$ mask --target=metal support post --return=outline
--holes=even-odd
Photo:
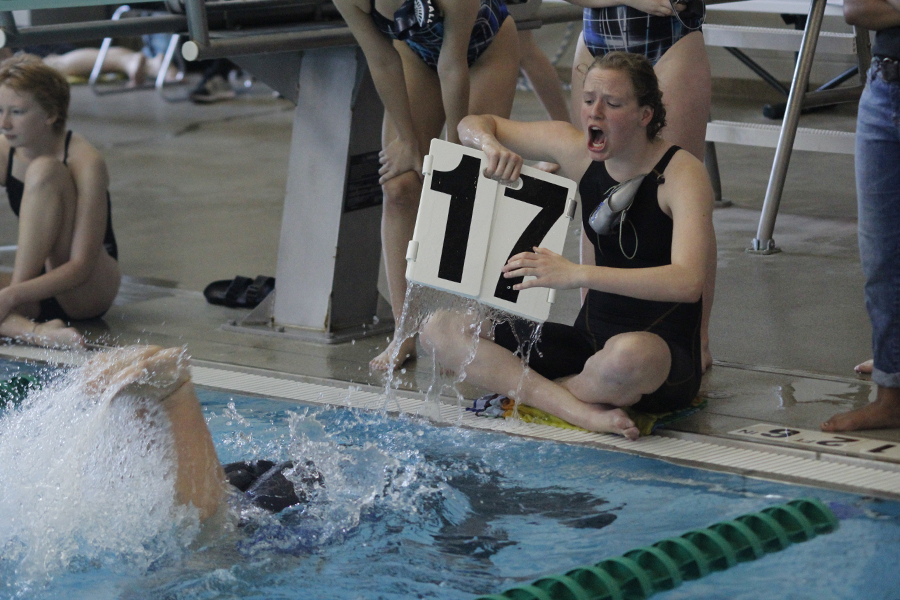
[[[827,0],[813,0],[802,41],[781,130],[756,237],[752,241],[752,246],[747,252],[762,254],[771,254],[779,251],[775,246],[772,236],[786,177],[795,138],[805,92],[807,88],[816,46],[824,15]]]

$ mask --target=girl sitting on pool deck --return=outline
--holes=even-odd
[[[560,174],[580,182],[584,235],[595,255],[584,255],[581,266],[543,248],[511,257],[503,270],[506,278],[530,278],[511,282],[516,290],[538,287],[589,290],[574,326],[546,322],[526,368],[513,352],[530,333],[522,321],[515,327],[485,324],[473,361],[465,366],[465,380],[593,431],[618,433],[634,440],[640,433],[622,408],[630,406],[649,412],[673,411],[690,405],[698,392],[701,374],[700,330],[702,293],[712,230],[713,194],[704,166],[697,158],[657,136],[665,123],[665,110],[653,66],[641,55],[613,52],[595,60],[586,73],[581,106],[581,130],[562,122],[520,123],[489,115],[468,117],[459,124],[461,142],[485,152],[489,163],[484,175],[508,182],[518,179],[523,157],[560,164]],[[443,367],[459,370],[471,351],[469,329],[478,326],[456,313],[438,313],[425,324],[421,341]],[[644,176],[628,210],[617,213],[604,212],[608,200],[620,184]]]
[[[5,60],[0,66],[0,162],[7,167],[0,174],[0,185],[5,186],[12,210],[19,217],[18,244],[13,273],[0,278],[0,335],[39,345],[60,346],[78,346],[84,343],[80,333],[64,324],[68,321],[100,317],[109,309],[118,291],[121,278],[110,214],[109,177],[103,157],[87,140],[66,130],[70,86],[61,74],[35,57],[22,55]]]

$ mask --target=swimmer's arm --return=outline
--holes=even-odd
[[[211,434],[205,421],[199,401],[194,390],[192,382],[188,381],[161,402],[170,420],[177,465],[175,487],[176,501],[181,504],[191,504],[198,509],[200,521],[204,520],[216,513],[224,498],[226,477],[217,456]]]
[[[870,30],[879,30],[892,27],[900,26],[900,0],[844,0],[843,7],[844,18],[848,24],[863,27]]]
[[[672,16],[674,13],[668,0],[566,0],[572,4],[588,8],[603,8],[621,5],[626,5],[641,11],[656,16]]]
[[[411,170],[421,174],[422,158],[413,123],[411,106],[407,91],[401,58],[388,38],[375,27],[370,14],[363,9],[361,5],[369,6],[369,1],[351,0],[334,0],[335,4],[364,53],[375,85],[388,117],[397,131],[398,139],[391,146],[400,146],[391,148],[388,154],[387,165],[383,155],[380,184],[395,176]]]
[[[446,121],[448,142],[459,143],[457,128],[459,121],[469,113],[469,93],[470,82],[467,58],[469,41],[477,16],[480,4],[480,0],[451,0],[440,3],[444,14],[444,36],[437,66]]]
[[[22,304],[39,301],[77,288],[89,279],[95,268],[101,252],[107,221],[107,204],[106,197],[109,181],[107,167],[100,153],[81,139],[73,138],[69,161],[69,168],[75,182],[77,196],[75,220],[69,260],[48,272],[35,278],[24,281],[13,279],[11,285],[3,290],[4,308],[13,308]]]
[[[492,115],[470,115],[460,122],[458,130],[462,144],[486,152],[487,158],[485,176],[504,181],[512,181],[519,177],[523,156],[529,160],[553,162],[560,165],[559,175],[578,180],[591,162],[586,150],[587,143],[583,133],[568,123],[556,121],[518,122]]]

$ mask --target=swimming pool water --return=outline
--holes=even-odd
[[[814,496],[829,504],[842,520],[839,530],[655,596],[660,599],[779,598],[895,598],[900,587],[900,503],[692,469],[621,453],[432,424],[416,418],[342,408],[308,407],[291,403],[198,390],[222,463],[253,458],[314,460],[327,482],[308,504],[275,516],[259,513],[245,514],[246,525],[232,534],[160,556],[149,565],[117,560],[70,561],[67,567],[30,582],[19,579],[14,565],[0,563],[2,597],[211,599],[226,598],[392,599],[423,598],[462,599],[497,591],[624,553],[630,549],[798,497]]]

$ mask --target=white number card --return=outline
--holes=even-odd
[[[542,322],[548,318],[555,291],[547,288],[535,288],[519,291],[512,289],[522,278],[509,279],[502,277],[501,270],[511,256],[538,246],[562,253],[569,221],[574,217],[577,184],[568,179],[525,166],[518,181],[508,187],[483,176],[486,160],[483,152],[435,139],[424,162],[424,184],[413,238],[408,247],[406,277],[408,281],[475,299],[482,303],[531,320]]]

